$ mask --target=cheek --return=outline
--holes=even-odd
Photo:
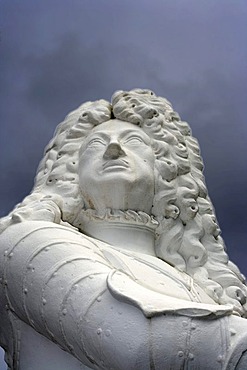
[[[92,155],[88,154],[85,154],[80,158],[79,163],[79,172],[84,173],[88,175],[90,174],[90,170],[91,171],[95,168],[95,164],[96,160],[95,159]]]
[[[145,167],[149,167],[150,169],[154,169],[155,157],[153,152],[147,151],[143,151],[142,154],[141,159],[142,157],[142,161],[145,166]]]
[[[87,172],[88,172],[86,163],[83,162],[85,161],[80,161],[79,163],[78,172],[80,184],[83,180],[83,178],[85,178]]]
[[[89,191],[91,187],[95,185],[95,180],[96,182],[100,173],[100,165],[98,160],[89,155],[85,155],[81,158],[80,158],[78,170],[79,180],[80,187],[83,189],[87,189]]]
[[[92,172],[92,166],[91,166],[89,158],[88,158],[85,156],[82,157],[84,158],[80,158],[78,170],[79,179],[79,183],[81,188],[84,188],[88,178],[89,177],[91,172]]]

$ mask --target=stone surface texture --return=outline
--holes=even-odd
[[[128,92],[118,91],[113,95],[111,104],[104,100],[85,103],[69,114],[58,127],[46,150],[38,169],[33,190],[11,213],[0,221],[0,345],[6,350],[6,361],[10,370],[65,370],[69,369],[140,370],[156,369],[247,370],[247,330],[247,290],[244,278],[237,267],[228,258],[203,176],[203,166],[198,144],[186,122],[182,121],[169,102],[148,90],[136,89]]]

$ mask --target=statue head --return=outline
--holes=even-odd
[[[96,210],[101,213],[108,208],[118,210],[126,211],[130,209],[145,212],[150,215],[154,196],[154,165],[155,157],[150,138],[141,128],[125,121],[121,121],[117,119],[111,119],[94,128],[85,139],[80,149],[79,156],[79,184],[86,208],[91,208]]]
[[[12,223],[28,219],[42,219],[54,222],[66,222],[76,227],[83,233],[83,218],[88,215],[105,220],[114,218],[131,222],[149,223],[155,230],[157,256],[193,277],[217,303],[234,303],[236,313],[243,315],[246,311],[246,288],[243,277],[236,266],[228,260],[215,216],[213,207],[208,195],[202,171],[203,165],[197,141],[192,136],[188,124],[183,122],[167,100],[156,96],[151,91],[135,89],[129,92],[119,91],[113,95],[111,104],[104,100],[85,103],[69,114],[58,127],[53,138],[46,148],[44,157],[40,163],[32,193],[6,218],[2,220],[2,229]]]

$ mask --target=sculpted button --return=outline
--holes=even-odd
[[[236,334],[236,330],[232,328],[230,328],[230,332],[231,336],[237,335]]]
[[[185,319],[182,323],[183,326],[186,327],[188,326],[188,321],[185,321]]]
[[[223,362],[224,358],[222,355],[219,355],[217,359],[217,360],[219,363]]]

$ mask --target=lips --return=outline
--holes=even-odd
[[[129,166],[127,161],[122,159],[116,159],[114,160],[110,160],[104,163],[103,166],[103,170],[109,169],[112,168],[128,168]]]

